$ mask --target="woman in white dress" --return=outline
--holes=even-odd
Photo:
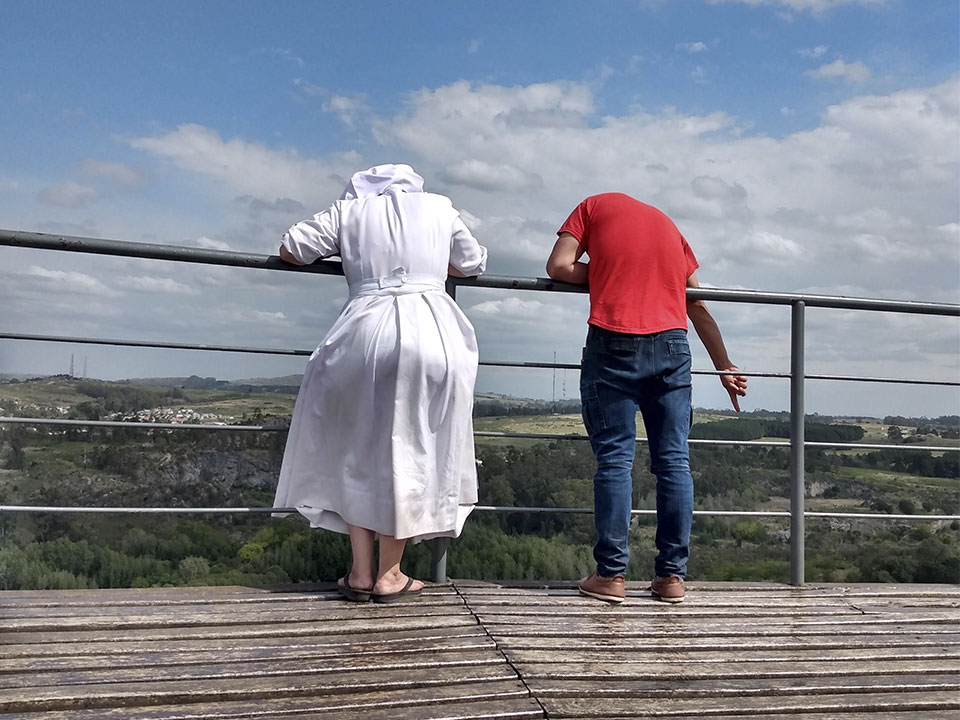
[[[280,258],[299,265],[339,253],[349,288],[349,301],[307,364],[290,427],[274,507],[295,507],[316,527],[350,534],[353,567],[338,583],[340,593],[349,600],[389,602],[420,593],[424,584],[401,573],[400,564],[406,541],[458,536],[478,497],[471,414],[478,359],[474,328],[443,287],[448,274],[464,277],[483,273],[487,250],[478,244],[447,197],[423,191],[423,180],[409,165],[380,165],[354,175],[340,199],[326,210],[294,226],[283,236]],[[374,544],[379,536],[379,563],[374,563]]]

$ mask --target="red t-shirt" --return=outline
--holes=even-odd
[[[686,302],[686,280],[699,266],[693,252],[673,222],[661,211],[622,193],[606,193],[586,198],[571,214],[557,233],[570,232],[588,254],[590,307],[589,323],[612,331],[631,334],[647,334],[687,327]]]

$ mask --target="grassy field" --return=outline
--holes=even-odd
[[[952,478],[944,478],[928,477],[871,468],[842,467],[836,469],[837,474],[842,477],[862,482],[884,490],[896,491],[907,487],[945,489],[957,489],[957,480]]]
[[[15,405],[12,401],[16,400],[22,409],[33,408],[43,409],[45,408],[70,407],[91,398],[76,391],[76,381],[65,377],[54,377],[38,380],[18,383],[0,384],[0,406],[9,412]]]
[[[264,415],[291,416],[297,396],[274,393],[258,393],[242,394],[220,391],[188,391],[182,405],[202,413],[212,413],[224,416],[241,417],[245,414],[249,416],[259,411]]]

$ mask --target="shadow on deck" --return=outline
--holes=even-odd
[[[706,717],[829,719],[957,718],[960,703],[960,586],[821,585],[798,588],[771,584],[691,583],[687,602],[673,606],[654,602],[641,584],[628,584],[628,602],[618,608],[580,597],[572,583],[506,584],[454,581],[397,606],[340,602],[331,584],[270,589],[237,587],[118,590],[0,592],[0,718],[137,718],[192,719],[321,717],[341,720]]]

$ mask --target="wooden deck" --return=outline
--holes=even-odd
[[[340,601],[330,585],[270,589],[238,587],[26,592],[0,592],[0,719],[162,718],[166,719],[315,717],[342,720],[462,720],[486,718],[644,718],[648,717],[842,719],[959,718],[960,706],[960,586],[828,585],[798,589],[777,585],[691,583],[687,602],[674,606],[654,602],[641,584],[630,584],[627,603],[617,608],[578,596],[574,584],[505,585],[455,580],[403,605],[357,605]]]

